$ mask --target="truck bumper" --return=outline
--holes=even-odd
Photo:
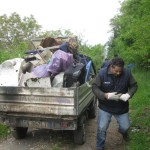
[[[8,126],[13,127],[24,127],[33,128],[44,129],[61,130],[76,130],[77,128],[77,120],[73,120],[57,119],[41,119],[40,117],[40,121],[38,118],[32,119],[34,118],[28,119],[29,118],[24,118],[18,117],[20,118],[12,117],[8,118],[7,116],[7,118],[3,117],[0,117],[0,122]]]

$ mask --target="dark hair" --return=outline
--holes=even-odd
[[[105,58],[105,61],[109,60],[109,58]]]
[[[114,54],[114,58],[118,57],[118,54]]]
[[[116,57],[118,58],[113,58],[111,61],[111,65],[114,66],[122,67],[123,69],[124,65],[124,62],[122,58],[120,58]]]

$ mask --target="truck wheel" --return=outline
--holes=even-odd
[[[15,137],[17,139],[23,139],[26,135],[28,128],[22,127],[16,127],[11,129],[13,130],[11,131],[14,138]]]
[[[84,144],[86,140],[85,126],[86,117],[84,116],[83,120],[81,121],[83,121],[80,125],[80,127],[79,125],[76,131],[74,131],[74,143],[80,145]]]
[[[97,114],[97,98],[96,97],[92,98],[94,99],[90,105],[89,107],[89,111],[88,114],[89,118],[95,118]]]

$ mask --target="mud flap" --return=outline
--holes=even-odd
[[[16,128],[11,128],[11,131],[14,138],[19,139],[23,139],[26,135],[28,128],[26,127],[14,127]]]
[[[89,108],[88,114],[89,118],[95,118],[97,114],[97,97],[94,96],[93,100],[94,99],[90,105]]]

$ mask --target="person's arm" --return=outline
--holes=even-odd
[[[92,90],[95,95],[100,99],[102,100],[106,100],[106,94],[102,91],[100,89],[101,84],[101,80],[99,74],[95,77],[95,79],[92,85]]]
[[[101,66],[102,69],[104,66],[104,61]]]
[[[130,76],[129,87],[129,91],[128,92],[130,96],[131,98],[137,90],[138,87],[137,82],[134,78],[132,74]]]
[[[129,88],[127,93],[123,94],[120,96],[120,100],[124,101],[125,102],[129,100],[134,94],[136,92],[138,85],[137,87],[137,83],[131,73],[130,75],[129,84]]]

